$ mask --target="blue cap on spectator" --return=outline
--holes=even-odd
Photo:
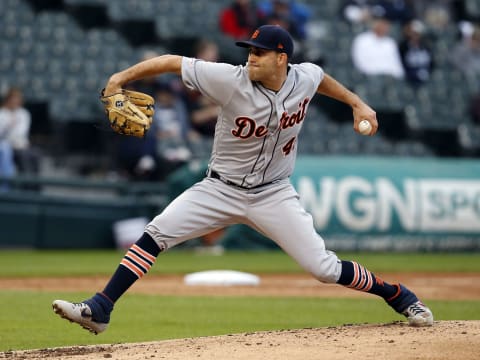
[[[280,52],[286,53],[289,58],[292,56],[294,47],[292,38],[287,30],[278,25],[262,25],[252,35],[250,39],[246,41],[240,41],[236,42],[236,45],[242,47],[249,47],[251,46],[264,49],[273,50]]]

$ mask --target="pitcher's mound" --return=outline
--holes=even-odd
[[[74,360],[99,359],[131,360],[158,359],[178,360],[193,359],[208,360],[217,359],[240,360],[299,359],[306,360],[314,359],[339,360],[379,359],[400,360],[416,359],[425,360],[450,360],[454,359],[469,360],[478,360],[480,352],[480,321],[436,321],[433,327],[423,328],[413,328],[403,323],[398,322],[380,325],[346,325],[339,327],[257,332],[229,335],[182,339],[132,344],[98,345],[0,353],[0,358],[27,359],[51,359]]]

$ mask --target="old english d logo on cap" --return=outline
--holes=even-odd
[[[274,51],[285,53],[290,57],[292,56],[294,48],[293,40],[287,30],[278,25],[263,25],[254,31],[249,40],[243,41],[237,41],[235,45],[242,47],[254,47],[271,50],[276,50]]]

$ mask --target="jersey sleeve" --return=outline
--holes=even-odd
[[[184,57],[182,61],[182,79],[185,85],[191,90],[197,90],[220,105],[226,105],[230,100],[235,88],[235,84],[238,84],[240,77],[240,70],[238,66],[234,66],[229,64],[209,62],[193,58]]]
[[[316,92],[316,90],[322,81],[324,77],[324,73],[323,69],[319,66],[315,64],[311,63],[304,63],[300,64],[301,69],[307,74],[308,74],[308,78],[312,79],[314,88]]]

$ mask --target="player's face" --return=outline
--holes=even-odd
[[[251,47],[249,51],[248,60],[248,71],[250,80],[255,81],[265,82],[270,80],[277,75],[280,67],[279,61],[280,57],[285,55],[272,50],[268,50],[254,47]]]

